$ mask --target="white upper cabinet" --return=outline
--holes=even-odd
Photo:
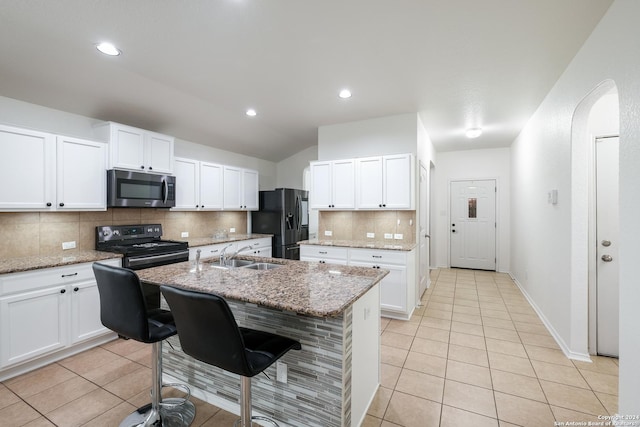
[[[176,206],[171,209],[178,210],[219,210],[223,208],[223,166],[211,163],[201,162],[196,160],[181,158],[175,158],[174,171],[176,178]]]
[[[0,159],[0,180],[4,183],[0,188],[0,209],[7,210],[48,210],[55,209],[55,136],[51,134],[5,126],[0,126],[0,145],[2,152]]]
[[[314,209],[355,209],[355,161],[351,159],[334,161],[312,162],[311,167],[312,184],[310,195],[310,207]]]
[[[409,154],[394,155],[374,157],[357,159],[357,177],[356,181],[357,197],[357,209],[414,209],[414,173],[413,156]]]
[[[16,185],[5,185],[0,188],[0,210],[9,211],[106,210],[106,146],[102,143],[75,138],[56,136],[51,134],[0,125],[0,145],[3,154],[0,158],[0,179],[7,183],[16,183]]]
[[[223,208],[224,182],[223,174],[224,166],[222,165],[204,162],[200,162],[200,208],[204,210],[219,210]]]
[[[74,138],[57,136],[57,186],[56,197],[58,210],[106,210],[106,146],[102,143]]]
[[[109,168],[125,169],[146,172],[172,174],[174,161],[174,141],[173,137],[112,122],[107,122],[96,127],[96,133],[103,139],[109,142]]]
[[[383,210],[388,209],[415,209],[414,195],[415,181],[413,154],[400,154],[353,159],[311,162],[311,175],[310,208],[323,210],[334,209],[350,210],[359,209]]]
[[[259,206],[258,194],[259,190],[259,175],[257,171],[231,166],[224,166],[224,209],[229,210],[258,210]]]

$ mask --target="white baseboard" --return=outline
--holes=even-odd
[[[509,275],[525,297],[534,310],[567,358],[580,361],[591,362],[590,354],[586,353],[581,353],[572,351],[567,344],[558,333],[537,305],[524,288],[510,272]]]

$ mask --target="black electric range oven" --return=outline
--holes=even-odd
[[[122,267],[137,270],[185,261],[189,259],[188,242],[162,240],[162,224],[142,224],[140,225],[120,225],[96,226],[96,250],[118,253],[123,255]],[[149,308],[158,308],[160,303],[159,290],[158,286],[143,285],[143,290]]]

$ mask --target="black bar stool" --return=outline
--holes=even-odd
[[[186,391],[186,398],[171,398],[162,400],[161,394],[162,386],[162,341],[178,333],[170,311],[159,309],[148,310],[137,274],[129,269],[94,263],[93,268],[100,296],[100,313],[102,324],[120,335],[140,342],[152,344],[152,376],[151,403],[140,408],[132,413],[121,423],[120,427],[160,425],[174,427],[189,426],[195,417],[195,406],[189,401],[190,393],[188,387],[180,384],[166,384]]]
[[[292,339],[270,333],[239,327],[226,301],[222,297],[212,294],[192,291],[161,285],[161,291],[169,305],[174,316],[182,349],[185,353],[201,361],[241,376],[240,403],[241,414],[239,420],[241,427],[250,427],[252,418],[267,421],[277,426],[276,422],[268,418],[251,416],[251,377],[262,372],[291,349],[301,350],[300,343]]]

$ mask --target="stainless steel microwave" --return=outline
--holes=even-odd
[[[132,171],[116,170],[107,170],[107,207],[139,207],[170,208],[175,206],[175,176],[150,174]]]

